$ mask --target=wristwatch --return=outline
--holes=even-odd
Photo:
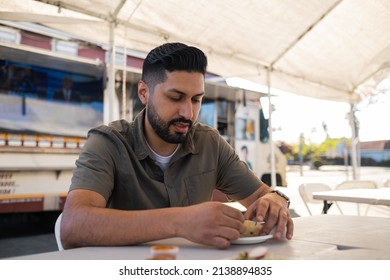
[[[275,193],[280,196],[284,198],[287,202],[287,208],[289,208],[290,204],[290,198],[283,193],[277,190],[273,190],[272,192],[271,190],[271,193]]]

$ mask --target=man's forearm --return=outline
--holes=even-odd
[[[264,184],[263,184],[259,186],[259,187],[256,191],[249,196],[239,201],[240,203],[246,207],[248,207],[258,199],[263,196],[272,191],[272,190],[268,185]]]
[[[71,213],[64,212],[61,235],[64,248],[67,249],[77,247],[95,245],[93,246],[126,245],[137,244],[160,239],[172,237],[177,235],[177,223],[181,220],[175,217],[180,217],[179,208],[168,208],[155,210],[127,211],[94,207],[81,207],[77,209],[73,209]]]

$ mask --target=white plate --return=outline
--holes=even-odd
[[[253,244],[265,242],[267,240],[273,238],[273,234],[268,234],[268,235],[252,237],[243,237],[236,240],[232,240],[231,243],[232,244]]]

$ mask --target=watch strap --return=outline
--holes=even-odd
[[[289,208],[290,204],[290,198],[288,196],[281,192],[277,190],[272,190],[271,193],[274,193],[284,198],[287,202],[287,208]]]

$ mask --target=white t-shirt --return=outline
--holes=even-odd
[[[148,146],[151,151],[155,157],[157,162],[157,163],[164,172],[167,168],[169,164],[171,159],[175,153],[176,153],[179,148],[181,144],[177,145],[177,147],[173,152],[173,153],[168,156],[162,156],[158,154],[151,148],[149,144],[148,145]]]

